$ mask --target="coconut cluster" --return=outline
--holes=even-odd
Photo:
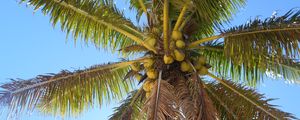
[[[169,47],[169,53],[167,54],[160,54],[152,55],[150,54],[149,58],[143,60],[137,63],[131,64],[131,68],[136,74],[134,75],[135,79],[139,81],[139,82],[143,82],[143,89],[146,93],[146,97],[149,97],[154,83],[158,78],[158,71],[164,69],[164,73],[169,71],[165,68],[171,67],[177,69],[175,70],[180,69],[184,74],[188,74],[193,72],[197,72],[200,75],[206,75],[208,72],[209,67],[204,56],[200,56],[196,58],[187,57],[186,52],[186,40],[184,40],[183,34],[179,31],[173,31],[171,37],[171,39]],[[153,37],[149,37],[145,39],[145,40],[147,44],[153,46],[157,46],[157,40]]]

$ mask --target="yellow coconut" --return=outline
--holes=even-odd
[[[136,80],[139,81],[142,79],[142,75],[140,74],[136,74],[135,77]]]
[[[152,68],[150,67],[154,64],[154,60],[149,58],[147,59],[145,59],[144,62],[144,67],[147,68]]]
[[[179,31],[173,31],[172,34],[171,38],[174,40],[181,40],[182,38],[182,33]]]
[[[157,71],[153,70],[155,69],[151,69],[149,70],[148,70],[146,74],[147,74],[148,78],[152,79],[156,79],[158,75]]]
[[[149,38],[145,38],[147,39],[145,40],[147,44],[148,44],[153,47],[154,47],[156,43],[156,39],[151,37],[147,37]]]
[[[185,54],[183,52],[176,49],[174,51],[175,60],[179,61],[183,61],[185,57]]]
[[[176,43],[176,47],[180,48],[184,48],[185,46],[185,42],[182,40],[177,40]]]
[[[163,57],[164,61],[165,64],[170,64],[174,62],[174,60],[172,56],[164,55],[164,59]]]
[[[202,67],[199,71],[198,69],[198,74],[201,75],[207,75],[208,73],[208,69],[206,67]]]
[[[134,71],[140,71],[140,67],[139,63],[134,63],[130,65],[131,69]]]
[[[185,62],[184,60],[182,63],[181,61],[181,70],[182,72],[186,72],[190,70],[191,69],[191,65],[190,67],[189,63]]]
[[[144,92],[145,90],[146,92],[151,90],[151,86],[150,81],[146,81],[143,85]]]
[[[204,56],[200,56],[199,58],[198,56],[198,62],[199,64],[204,65],[206,62],[206,58]]]
[[[151,92],[146,92],[146,98],[149,98],[151,96]]]

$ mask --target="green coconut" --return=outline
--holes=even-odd
[[[172,56],[164,55],[164,59],[163,57],[164,61],[165,64],[170,64],[174,62],[174,60]]]
[[[194,64],[195,69],[198,70],[200,70],[203,66],[204,68],[203,64],[201,64],[197,62],[198,63]]]
[[[136,80],[139,81],[142,79],[142,75],[140,74],[136,74],[135,77]]]
[[[146,73],[148,77],[148,78],[152,79],[156,79],[158,75],[157,71],[153,70],[155,69],[151,69],[146,72]]]
[[[149,38],[146,38],[145,42],[151,46],[154,47],[156,43],[156,39],[151,37],[147,37]]]
[[[173,40],[181,40],[182,38],[182,33],[179,31],[173,31],[171,37]]]
[[[198,56],[198,62],[197,60],[198,64],[204,65],[205,63],[206,65],[206,58],[204,56],[200,56],[199,58]]]
[[[208,73],[208,69],[206,67],[202,67],[202,68],[198,70],[198,74],[201,75],[207,75]]]
[[[179,61],[183,61],[185,59],[185,55],[182,51],[175,49],[174,52],[175,60]]]
[[[138,63],[134,63],[130,65],[130,66],[133,71],[140,71],[140,65]]]
[[[185,43],[183,40],[177,40],[176,43],[176,47],[179,48],[184,48],[186,44]]]
[[[183,61],[182,63],[181,61],[181,70],[182,72],[186,72],[190,70],[191,68],[191,67],[187,62]]]
[[[151,68],[154,63],[154,60],[150,58],[146,59],[144,61],[144,67],[147,68]]]

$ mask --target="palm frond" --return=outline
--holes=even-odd
[[[175,119],[180,117],[180,114],[176,107],[178,107],[178,101],[176,101],[176,99],[173,86],[168,83],[167,81],[163,80],[160,81],[160,85],[158,85],[158,81],[159,80],[155,81],[153,89],[150,96],[146,101],[143,108],[143,113],[146,113],[147,117],[147,119],[152,120],[155,118],[161,120]]]
[[[245,119],[249,119],[249,118],[257,120],[261,120],[276,119],[267,114],[256,106],[246,100],[231,90],[220,83],[210,82],[212,83],[209,83],[205,84],[205,88],[214,104],[222,120],[223,119],[238,119],[240,120]],[[253,101],[258,104],[281,120],[294,119],[296,119],[292,114],[284,112],[276,108],[278,106],[275,106],[268,103],[274,99],[266,99],[263,95],[258,93],[254,90],[250,88],[224,80],[224,82],[232,87]]]
[[[96,103],[101,106],[104,102],[108,103],[114,99],[121,99],[124,94],[129,91],[133,87],[130,81],[123,82],[123,76],[127,73],[128,69],[129,62],[122,62],[118,63],[112,63],[94,66],[90,68],[82,70],[77,70],[72,72],[65,70],[57,74],[40,75],[35,78],[28,80],[13,80],[12,82],[1,85],[2,90],[0,96],[0,100],[1,104],[5,106],[9,106],[10,111],[10,115],[14,115],[21,111],[26,110],[33,110],[37,106],[43,110],[47,113],[51,113],[55,114],[59,113],[63,115],[66,113],[77,115],[76,114]]]
[[[109,120],[134,120],[138,119],[138,118],[140,114],[141,109],[143,105],[145,93],[142,89],[138,89],[140,90],[135,90],[129,93],[128,97],[121,102],[119,107],[115,107],[114,109],[114,113],[109,117]]]
[[[247,61],[250,65],[256,61],[261,62],[255,58],[269,57],[275,61],[280,61],[281,59],[292,58],[298,58],[300,50],[299,44],[300,38],[300,11],[291,10],[283,16],[271,18],[267,19],[263,21],[258,19],[251,21],[247,24],[232,28],[226,31],[223,31],[223,34],[229,35],[224,38],[224,49],[225,55],[231,57],[232,61],[238,64],[242,61]]]
[[[207,58],[210,65],[212,65],[212,71],[221,75],[227,78],[230,78],[235,81],[239,81],[247,84],[248,85],[254,86],[262,81],[266,78],[283,79],[291,83],[300,83],[300,66],[299,59],[293,59],[282,57],[279,59],[275,59],[270,56],[259,57],[256,55],[253,56],[254,59],[253,63],[248,63],[251,61],[241,61],[238,63],[233,62],[231,58],[224,53],[224,43],[215,41],[206,43],[201,46],[197,47],[197,52],[203,55]]]
[[[114,5],[112,1],[102,0],[97,1],[93,0],[86,0],[82,1],[72,0],[23,0],[21,1],[26,2],[35,7],[35,9],[41,9],[45,14],[49,14],[54,26],[59,22],[61,23],[61,29],[67,32],[67,34],[72,33],[75,39],[75,40],[79,37],[83,38],[86,42],[91,39],[96,46],[100,46],[104,48],[111,48],[113,51],[117,48],[121,48],[135,43],[135,42],[144,46],[150,50],[155,51],[154,49],[147,44],[143,42],[143,35],[139,32],[139,28],[135,26],[132,22],[124,17],[121,11],[118,10]]]
[[[224,22],[228,22],[228,21],[236,12],[240,7],[244,6],[244,5],[246,1],[244,0],[225,0],[227,1],[221,0],[200,0],[202,1],[196,0],[190,0],[191,2],[190,3],[188,7],[190,12],[191,13],[195,13],[193,17],[197,24],[198,23],[202,23],[198,25],[197,33],[193,35],[199,37],[201,37],[211,35],[214,33],[214,29],[221,27]],[[176,5],[181,7],[185,5],[189,0],[182,0],[178,0]]]
[[[136,17],[137,21],[139,22],[141,17],[143,14],[144,12],[145,14],[145,7],[147,12],[148,7],[151,6],[152,3],[146,0],[131,0],[129,1],[130,3],[130,8],[131,10],[135,10],[137,12]]]

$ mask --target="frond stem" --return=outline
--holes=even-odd
[[[163,38],[164,49],[166,53],[168,52],[169,48],[169,0],[164,0],[163,16],[164,17],[163,22],[163,37],[164,39]]]
[[[188,1],[183,7],[178,18],[174,27],[173,30],[174,31],[178,30],[178,29],[180,26],[183,20],[183,18],[187,10],[188,5]]]
[[[211,41],[216,39],[228,37],[233,37],[243,35],[254,34],[259,33],[274,32],[283,31],[296,30],[300,30],[300,27],[289,28],[288,26],[288,28],[284,28],[272,29],[268,29],[253,31],[248,32],[236,33],[227,33],[214,36],[213,36],[206,38],[201,39],[193,42],[189,44],[191,45],[188,46],[188,48],[192,48],[197,46],[202,43]]]
[[[185,26],[188,21],[190,20],[194,13],[195,12],[192,13],[185,19],[184,20],[181,24],[179,28],[178,29],[179,31],[183,31],[182,30]]]
[[[235,89],[223,81],[223,79],[219,78],[213,74],[212,73],[208,73],[208,77],[209,76],[213,78],[228,88],[243,98],[254,105],[258,108],[274,118],[278,120],[280,120],[280,119],[268,111],[269,110],[264,109],[264,108],[253,101],[245,96],[241,93],[239,92]]]
[[[160,70],[159,75],[157,86],[157,90],[156,99],[155,107],[153,108],[155,108],[154,113],[154,120],[157,120],[157,113],[158,105],[160,94],[160,84],[162,77],[162,70]]]

